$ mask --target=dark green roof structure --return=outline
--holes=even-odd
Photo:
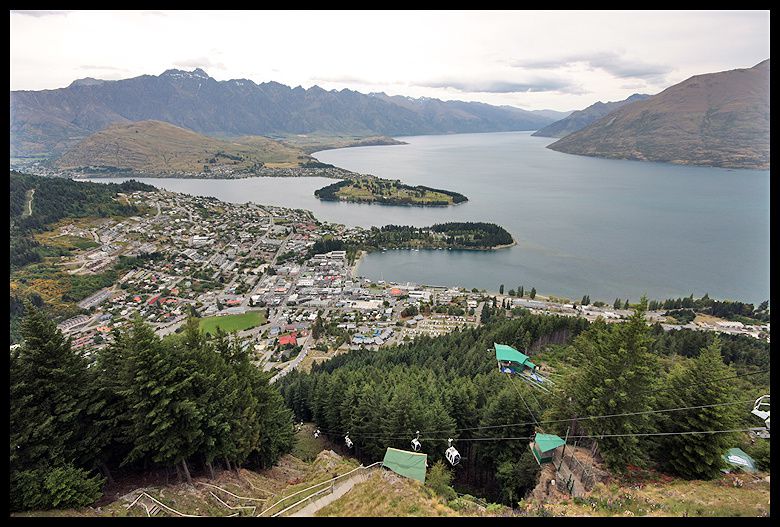
[[[529,357],[512,347],[507,345],[494,343],[497,361],[502,362],[515,362],[527,367],[534,369],[536,365],[531,362]]]
[[[536,433],[534,441],[540,452],[547,452],[565,444],[565,441],[557,435],[546,434]]]
[[[747,472],[758,472],[754,461],[749,455],[739,448],[730,448],[722,457],[729,465],[736,467]]]
[[[553,451],[557,448],[565,444],[565,440],[556,435],[537,433],[534,439],[529,445],[536,461],[539,465],[552,462],[553,456]]]
[[[425,454],[391,448],[389,446],[383,460],[383,466],[386,467],[400,475],[408,478],[417,480],[424,483],[425,481],[427,462],[427,455]]]

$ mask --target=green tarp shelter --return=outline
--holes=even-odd
[[[530,360],[528,356],[508,345],[494,343],[496,358],[499,362],[515,362],[534,370],[535,366]]]
[[[758,472],[754,460],[749,455],[739,448],[730,448],[722,457],[726,462],[726,463],[734,467],[736,467],[747,472]]]
[[[556,435],[537,433],[535,436],[534,441],[529,445],[537,463],[541,464],[550,462],[552,460],[553,450],[565,444],[563,439]]]
[[[425,481],[427,462],[427,455],[425,454],[391,448],[389,446],[383,460],[383,466],[386,467],[400,475],[408,478],[417,480],[424,483]]]

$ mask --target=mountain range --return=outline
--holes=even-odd
[[[770,63],[768,58],[753,67],[694,76],[644,100],[627,104],[580,130],[572,133],[549,145],[548,148],[565,153],[612,158],[642,160],[734,168],[768,169],[770,165],[770,104],[769,87]]]
[[[74,81],[66,88],[37,91],[12,91],[10,95],[10,148],[12,157],[58,155],[88,136],[113,124],[147,120],[164,121],[199,133],[217,137],[316,133],[388,136],[526,130],[536,130],[560,118],[549,110],[529,111],[507,106],[499,107],[477,102],[443,101],[437,99],[390,96],[383,93],[365,94],[346,89],[328,91],[318,86],[293,88],[276,82],[257,83],[246,79],[217,81],[200,68],[189,72],[172,68],[157,76],[149,75],[111,81],[89,78]]]
[[[649,98],[651,95],[641,94],[634,94],[624,100],[604,103],[599,101],[588,107],[582,110],[574,111],[570,115],[539,130],[532,134],[533,136],[562,138],[591,124],[606,115],[630,103]]]

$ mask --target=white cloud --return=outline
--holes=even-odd
[[[655,92],[697,74],[751,66],[769,57],[769,11],[752,12],[674,11],[467,11],[420,12],[312,11],[57,11],[11,12],[10,89],[49,89],[67,86],[88,71],[92,76],[131,77],[162,72],[173,67],[189,70],[200,67],[218,80],[246,78],[259,83],[273,80],[290,86],[319,84],[328,89],[351,89],[417,97],[423,96],[562,110],[580,109],[598,100],[622,100],[636,91]],[[97,65],[92,71],[84,65]]]
[[[546,78],[539,78],[523,81],[514,81],[503,79],[482,79],[474,81],[452,80],[440,80],[414,83],[419,86],[435,88],[450,88],[462,92],[485,93],[521,93],[544,92],[557,92],[579,94],[585,93],[582,87],[568,80],[551,77]]]
[[[16,14],[38,18],[50,16],[64,16],[68,14],[68,11],[62,10],[14,10],[10,13]]]
[[[598,52],[575,54],[543,59],[516,60],[509,63],[513,66],[524,69],[540,69],[544,70],[557,69],[581,63],[590,69],[600,69],[617,78],[630,78],[643,79],[655,84],[665,82],[666,76],[673,71],[672,67],[658,63],[652,63],[639,59],[633,59],[613,51],[602,51]]]
[[[206,56],[196,57],[197,58],[182,59],[174,61],[174,65],[178,67],[189,68],[200,68],[209,71],[209,69],[225,70],[226,68],[223,62],[217,62],[213,61]]]

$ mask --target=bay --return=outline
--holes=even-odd
[[[321,161],[358,172],[460,192],[469,198],[469,202],[446,208],[401,207],[325,202],[315,199],[313,191],[333,181],[322,178],[255,178],[230,180],[141,179],[158,187],[240,203],[251,202],[312,210],[318,219],[350,225],[377,226],[391,223],[421,226],[450,221],[490,221],[506,227],[517,241],[517,246],[497,251],[385,251],[365,256],[358,273],[373,279],[483,288],[494,292],[503,283],[506,291],[519,285],[549,294],[577,299],[584,295],[611,303],[617,297],[637,300],[643,293],[654,299],[702,294],[757,303],[769,298],[769,172],[682,166],[659,163],[601,159],[560,153],[545,148],[553,139],[532,137],[529,132],[402,137],[407,145],[364,147],[324,151],[313,154]]]

